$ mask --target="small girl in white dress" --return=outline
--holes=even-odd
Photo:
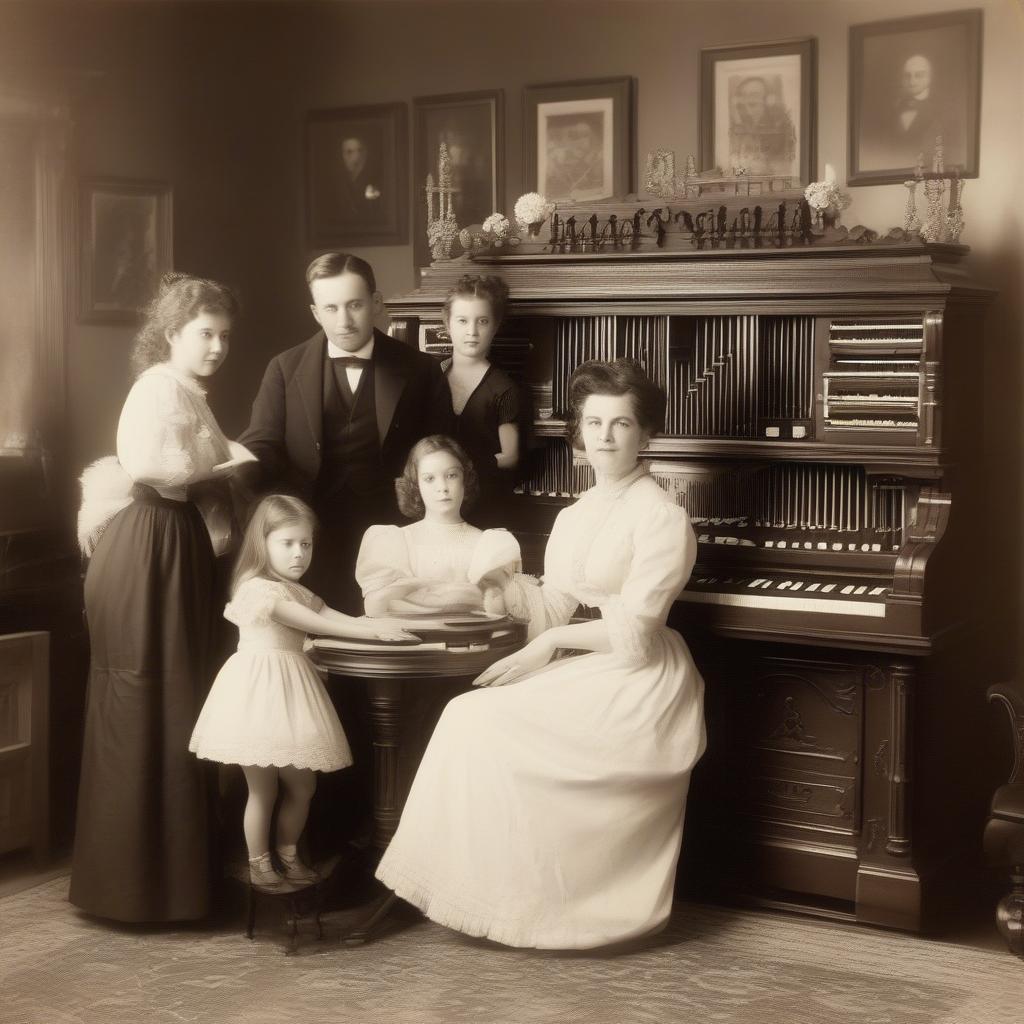
[[[418,521],[406,527],[374,525],[365,532],[356,563],[356,579],[362,589],[367,616],[483,610],[498,614],[506,613],[502,591],[511,577],[521,568],[520,546],[511,533],[502,529],[481,530],[465,522],[461,510],[477,496],[478,484],[474,466],[459,443],[444,435],[433,435],[418,442],[409,453],[403,475],[396,480],[398,503],[403,514]]]
[[[311,509],[295,497],[271,494],[259,503],[246,530],[232,581],[232,598],[223,615],[240,627],[239,647],[218,673],[195,726],[188,748],[201,758],[242,766],[249,792],[244,819],[251,882],[264,889],[284,893],[318,880],[317,873],[301,862],[296,851],[316,785],[315,771],[333,772],[353,763],[345,733],[316,670],[302,650],[307,632],[357,638],[413,639],[393,623],[379,620],[370,623],[325,607],[324,602],[298,583],[311,562],[315,517]],[[270,825],[280,786],[282,791],[277,813],[276,848],[283,871],[277,872],[270,857]]]

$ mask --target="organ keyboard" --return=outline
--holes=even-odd
[[[511,287],[510,317],[500,336],[539,406],[532,454],[507,523],[519,536],[528,571],[539,571],[544,544],[556,511],[594,483],[592,469],[564,440],[569,375],[585,359],[635,358],[668,395],[666,428],[644,454],[653,477],[689,514],[698,539],[697,564],[671,619],[693,648],[706,683],[709,747],[692,785],[682,876],[780,904],[829,908],[863,921],[913,929],[923,928],[929,904],[926,883],[955,845],[948,822],[962,820],[964,846],[984,817],[987,794],[966,777],[952,752],[983,742],[985,681],[970,645],[974,572],[968,530],[980,523],[976,450],[981,368],[980,320],[990,293],[971,284],[959,264],[962,247],[909,244],[805,249],[662,251],[641,241],[628,251],[486,255],[426,267],[419,290],[389,301],[394,333],[415,345],[435,335],[446,291],[463,272],[499,273]]]

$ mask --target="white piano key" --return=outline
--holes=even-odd
[[[836,588],[836,584],[830,583],[825,585],[821,587],[822,593],[831,593]]]
[[[869,592],[869,596],[878,596],[884,594],[886,588],[882,587],[873,587]]]
[[[884,603],[803,597],[796,597],[708,591],[692,591],[684,590],[680,599],[691,602],[736,607],[746,607],[799,612],[808,612],[884,618],[886,613]]]
[[[863,585],[856,587],[853,592],[857,596],[861,595],[865,593],[867,589],[867,587]]]
[[[840,593],[845,594],[843,595],[848,595],[852,593],[854,589],[853,585],[847,585],[841,588]]]
[[[816,582],[808,584],[805,592],[809,593],[818,591],[820,584]]]

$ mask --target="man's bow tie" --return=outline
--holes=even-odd
[[[371,359],[355,356],[334,356],[330,356],[332,363],[340,365],[347,368],[349,367],[362,369],[369,365]]]

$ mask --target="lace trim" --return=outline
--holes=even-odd
[[[353,765],[352,754],[344,754],[327,746],[316,746],[304,749],[301,756],[297,758],[294,746],[275,746],[253,750],[256,745],[250,741],[243,744],[212,741],[193,736],[188,749],[199,758],[227,764],[267,767],[292,767],[324,772],[332,772]]]
[[[388,853],[378,866],[376,877],[397,894],[418,908],[428,917],[437,923],[474,937],[484,937],[508,946],[542,948],[581,948],[605,943],[605,939],[583,942],[566,932],[545,937],[535,921],[527,922],[525,916],[503,917],[495,913],[492,907],[479,900],[476,907],[470,906],[471,898],[464,890],[454,899],[438,893],[413,873],[394,863],[395,855]]]
[[[600,605],[602,619],[605,621],[613,653],[630,665],[637,666],[645,664],[650,657],[651,638],[648,632],[638,627],[636,617],[629,613],[619,595],[608,595]]]

